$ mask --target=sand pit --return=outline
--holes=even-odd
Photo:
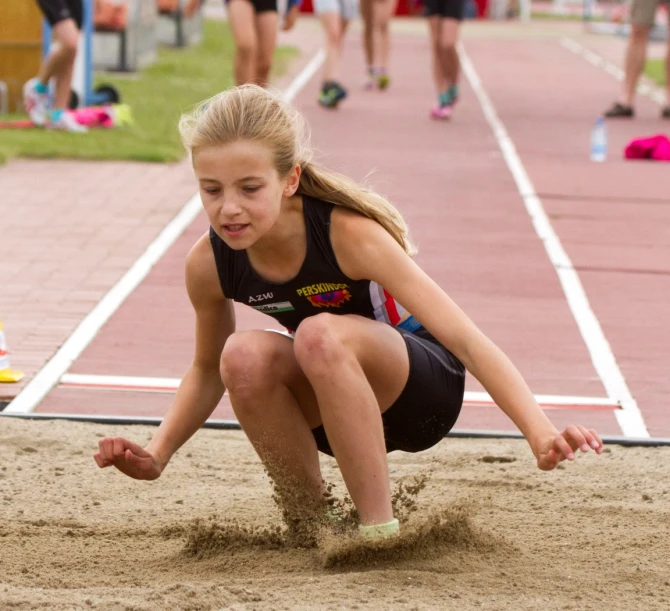
[[[411,512],[412,492],[403,495],[404,534],[396,544],[372,551],[342,537],[325,536],[317,548],[296,548],[287,541],[269,481],[242,433],[202,430],[178,454],[157,482],[136,482],[111,469],[98,470],[92,458],[99,437],[117,433],[144,444],[154,430],[147,427],[115,427],[63,422],[33,422],[2,418],[0,430],[0,609],[210,610],[225,609],[613,609],[670,609],[670,449],[608,447],[603,457],[592,453],[551,474],[538,471],[524,442],[447,439],[432,450],[418,455],[395,453],[389,456],[394,487],[412,484],[414,475],[428,476]],[[341,499],[344,489],[333,460],[323,457],[324,475]]]

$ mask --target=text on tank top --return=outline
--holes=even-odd
[[[343,273],[337,262],[330,239],[330,218],[334,204],[303,196],[303,213],[306,231],[306,255],[298,274],[288,282],[277,283],[261,278],[252,267],[245,250],[233,250],[210,228],[210,239],[223,292],[226,297],[247,305],[274,318],[292,334],[303,319],[322,312],[328,312],[339,315],[354,314],[382,322],[413,332],[423,326],[408,312],[382,287],[375,282],[367,280],[352,280]]]

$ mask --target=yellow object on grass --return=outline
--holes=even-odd
[[[134,124],[132,113],[130,106],[126,104],[112,104],[114,115],[114,122],[115,126],[129,126]]]
[[[5,341],[4,333],[1,320],[0,322],[0,383],[14,383],[20,381],[24,376],[23,372],[12,370],[10,367],[6,342]]]

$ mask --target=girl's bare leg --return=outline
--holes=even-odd
[[[254,82],[256,77],[258,45],[255,23],[255,13],[251,2],[244,0],[231,0],[227,6],[228,19],[235,44],[234,71],[236,84],[240,85]]]
[[[271,472],[303,483],[303,490],[317,505],[322,497],[323,487],[316,446],[311,430],[323,424],[350,495],[364,525],[386,523],[393,518],[381,413],[393,404],[404,388],[409,372],[409,363],[405,343],[400,334],[387,325],[355,316],[335,316],[321,313],[302,322],[293,340],[272,332],[252,331],[234,334],[228,341],[222,355],[221,372],[237,417],[264,464]]]
[[[57,44],[54,50],[47,56],[38,73],[38,79],[42,84],[47,85],[51,77],[55,77],[55,85],[53,109],[62,110],[67,108],[70,96],[74,64],[76,56],[79,36],[79,32],[76,23],[73,19],[67,19],[57,23],[53,28],[53,35]]]
[[[258,51],[256,60],[255,83],[265,88],[269,83],[274,53],[276,46],[278,23],[278,14],[273,11],[265,11],[255,16],[255,22],[258,45]]]
[[[409,374],[409,362],[405,342],[401,335],[388,325],[356,316],[342,316],[319,314],[303,321],[297,331],[295,341],[295,356],[316,395],[324,428],[350,495],[357,509],[363,525],[386,523],[393,519],[387,460],[381,413],[393,404],[403,390]]]

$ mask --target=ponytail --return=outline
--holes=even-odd
[[[297,194],[304,195],[329,202],[355,211],[379,223],[393,237],[409,256],[414,256],[417,250],[410,240],[408,228],[404,220],[396,208],[382,196],[366,188],[347,177],[313,162],[302,162],[301,167],[302,171]]]

